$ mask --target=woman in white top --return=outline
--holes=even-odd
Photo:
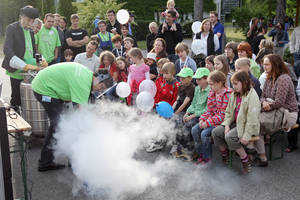
[[[201,26],[201,32],[196,34],[194,38],[195,39],[200,39],[201,43],[200,50],[200,54],[204,54],[206,56],[213,55],[217,54],[215,53],[219,48],[219,40],[217,36],[217,35],[214,34],[212,29],[212,25],[209,19],[204,19]]]

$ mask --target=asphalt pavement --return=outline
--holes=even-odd
[[[300,151],[298,150],[292,153],[285,153],[284,158],[269,162],[269,166],[265,168],[253,167],[252,172],[248,175],[242,175],[241,170],[240,161],[235,155],[232,169],[222,166],[218,151],[214,147],[213,156],[213,163],[207,168],[195,165],[195,164],[178,160],[178,165],[181,170],[176,174],[165,177],[164,184],[154,188],[150,187],[139,194],[130,193],[125,195],[122,199],[131,200],[198,200],[203,199],[207,200],[220,199],[225,199],[248,200],[252,199],[261,200],[295,200],[300,199],[300,156]],[[76,184],[76,178],[73,174],[71,168],[67,168],[63,170],[47,172],[42,173],[37,171],[37,166],[43,139],[35,139],[27,153],[27,164],[28,184],[31,199],[36,200],[64,200],[105,199],[98,196],[91,195],[86,193],[82,190],[78,191]],[[20,166],[20,158],[16,153],[10,156],[12,162],[14,195],[15,199],[23,198],[23,187]],[[10,90],[9,79],[4,70],[0,67],[0,80],[3,84],[2,98],[9,102]],[[138,158],[153,162],[161,156],[168,157],[168,150],[154,153],[147,153],[143,151],[138,153]],[[278,144],[274,147],[277,154],[280,148]],[[9,141],[13,144],[13,138]],[[129,182],[132,180],[123,180]]]

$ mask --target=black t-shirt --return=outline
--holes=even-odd
[[[182,112],[186,112],[186,111],[190,105],[193,99],[194,95],[194,91],[195,87],[193,83],[191,82],[192,83],[188,86],[180,85],[179,88],[178,92],[179,100],[178,98],[176,106],[175,111],[183,104],[185,98],[188,97],[190,98],[190,102],[188,104],[182,111]]]
[[[80,40],[84,39],[85,36],[88,36],[88,34],[86,30],[79,28],[81,29],[71,29],[66,32],[66,39],[71,38],[72,38],[73,41]],[[77,54],[81,53],[86,51],[86,48],[84,44],[83,46],[79,47],[73,47],[69,46],[69,47],[73,52],[74,56],[73,57],[75,58]]]
[[[116,28],[117,33],[120,35],[121,35],[120,24],[117,20],[113,26],[112,26],[110,22],[107,23],[106,31],[109,32],[113,32],[111,30],[114,28]]]

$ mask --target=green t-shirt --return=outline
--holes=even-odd
[[[23,58],[25,63],[27,64],[31,64],[36,65],[36,62],[33,56],[33,52],[32,41],[30,33],[30,31],[23,28],[23,30],[25,38],[25,53]],[[11,73],[11,72],[6,71],[6,74],[15,79],[23,79],[23,75],[20,75],[21,71],[22,73],[23,71],[19,69],[14,72]]]
[[[55,54],[54,55],[55,48],[61,46],[61,44],[57,30],[53,27],[52,27],[49,29],[48,29],[43,26],[38,33],[37,33],[35,38],[35,42],[38,46],[38,50],[46,60],[49,63],[53,61]]]
[[[93,78],[93,72],[84,66],[78,63],[70,62],[66,62],[53,65],[44,69],[39,72],[32,82],[32,89],[37,93],[45,96],[49,96],[53,98],[60,99],[66,101],[71,101],[80,104],[87,104],[91,89],[91,86]]]

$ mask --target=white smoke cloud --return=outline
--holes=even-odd
[[[187,193],[212,186],[216,187],[218,192],[223,193],[232,193],[233,188],[239,188],[237,181],[228,184],[227,180],[237,176],[225,169],[212,172],[190,163],[185,163],[179,160],[169,158],[165,156],[153,157],[148,160],[149,156],[144,149],[144,144],[152,138],[161,139],[167,137],[170,144],[174,141],[175,135],[174,122],[159,117],[153,114],[139,114],[133,109],[122,104],[102,102],[95,105],[83,107],[71,114],[64,114],[60,122],[56,135],[57,143],[55,147],[55,158],[64,156],[68,157],[72,164],[72,170],[77,179],[73,184],[73,191],[75,195],[84,187],[91,196],[97,196],[102,199],[128,199],[128,196],[149,195],[153,195],[160,199],[182,199],[179,197],[168,197],[160,198],[162,188],[169,187],[174,184],[175,191],[180,191]]]

